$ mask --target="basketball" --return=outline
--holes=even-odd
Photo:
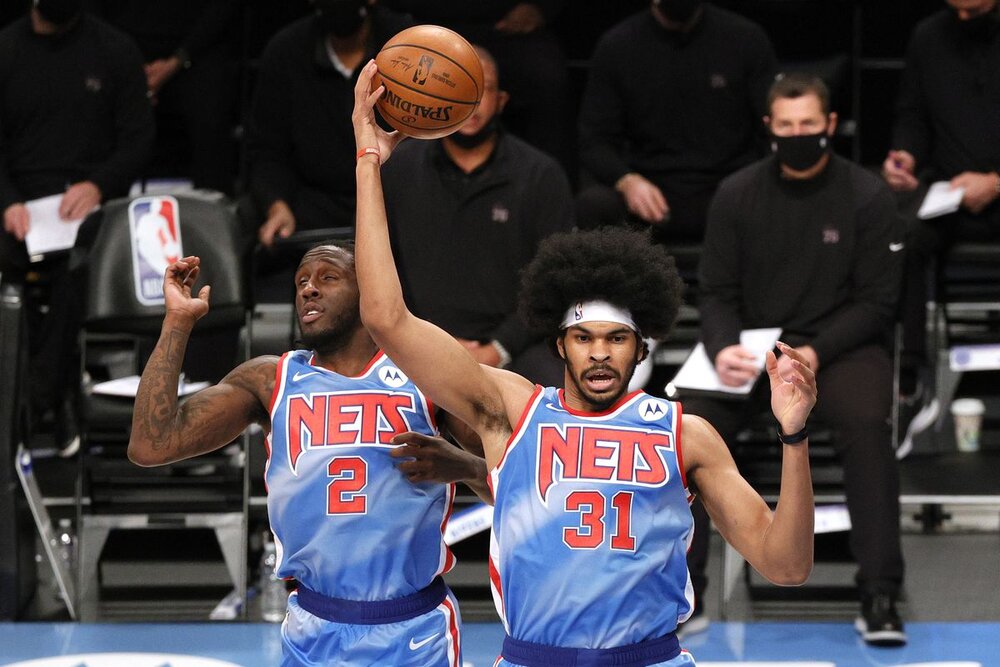
[[[481,99],[483,91],[483,72],[479,57],[472,46],[460,35],[448,29],[433,25],[419,25],[401,31],[388,41],[375,58],[378,71],[372,82],[372,90],[384,84],[385,92],[377,103],[377,109],[387,123],[404,134],[420,139],[436,139],[452,133],[473,113]]]

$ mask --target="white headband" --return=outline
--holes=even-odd
[[[594,301],[578,302],[568,308],[564,317],[561,328],[565,329],[571,326],[594,321],[620,323],[638,333],[639,330],[628,311],[601,300],[592,300]]]

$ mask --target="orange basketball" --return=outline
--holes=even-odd
[[[419,25],[401,31],[388,41],[375,58],[379,70],[372,83],[373,90],[383,84],[387,89],[376,105],[379,113],[392,127],[409,136],[425,139],[439,138],[454,132],[473,112],[481,99],[483,91],[483,73],[480,59],[471,45],[460,35],[448,29],[433,25]]]

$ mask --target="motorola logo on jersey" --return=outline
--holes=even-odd
[[[367,445],[388,445],[395,434],[412,430],[404,412],[415,412],[413,395],[405,393],[369,391],[365,392],[334,392],[291,395],[286,399],[288,458],[292,472],[297,474],[297,463],[300,456],[309,450],[324,447]]]
[[[542,503],[546,505],[548,490],[559,481],[579,480],[653,487],[666,485],[669,475],[664,453],[674,451],[673,435],[666,432],[595,426],[587,424],[565,424],[561,425],[540,425],[538,432],[538,453],[537,490]]]
[[[659,420],[667,415],[668,409],[666,402],[655,398],[649,398],[642,401],[638,407],[638,415],[645,421],[650,422]]]
[[[390,365],[385,365],[379,369],[378,374],[381,381],[386,385],[395,388],[399,388],[408,382],[408,378],[402,371],[395,367]]]

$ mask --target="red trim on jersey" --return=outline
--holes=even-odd
[[[510,436],[505,444],[504,449],[494,470],[500,470],[504,462],[511,445],[515,440],[529,415],[543,391],[543,386],[536,384],[534,390],[524,408]]]
[[[284,373],[289,353],[287,352],[281,355],[276,365],[275,374],[275,382],[269,402],[268,407],[268,415],[273,414],[274,405],[280,394],[284,385]]]
[[[561,407],[571,414],[584,417],[600,417],[608,415],[618,410],[634,397],[642,393],[641,389],[635,390],[622,397],[613,405],[606,410],[601,412],[593,412],[576,410],[569,407],[566,403],[564,395],[564,389],[560,388],[557,393]]]
[[[683,410],[680,402],[673,402],[675,410],[674,426],[675,452],[678,466],[683,486],[688,495],[690,494],[686,477],[686,470],[684,465],[682,449],[682,422]]]
[[[503,659],[502,655],[499,655],[493,664],[493,667],[498,667]]]
[[[365,376],[374,366],[378,362],[385,356],[383,351],[379,348],[374,355],[369,361],[362,371],[356,376],[351,376],[358,378]]]
[[[456,488],[454,483],[449,483],[446,490],[447,508],[444,516],[440,525],[442,540],[442,544],[446,550],[444,567],[436,574],[441,574],[449,572],[455,565],[456,559],[450,548],[443,540],[448,521],[452,515]]]
[[[449,625],[448,630],[455,660],[453,664],[457,667],[461,667],[461,650],[459,630],[457,624],[457,613],[449,597],[445,597],[442,603],[449,611]]]
[[[502,590],[500,576],[491,554],[488,558],[488,572],[490,581],[496,592],[497,596],[500,600],[504,619],[506,619],[506,614],[505,603]]]
[[[271,396],[269,400],[268,411],[269,418],[273,416],[274,407],[284,390],[286,365],[289,353],[287,352],[280,356],[275,368],[275,381]],[[271,440],[273,436],[274,426],[273,421],[264,442],[266,453],[264,470],[262,475],[264,484],[265,494],[269,493],[266,475],[271,461]]]

